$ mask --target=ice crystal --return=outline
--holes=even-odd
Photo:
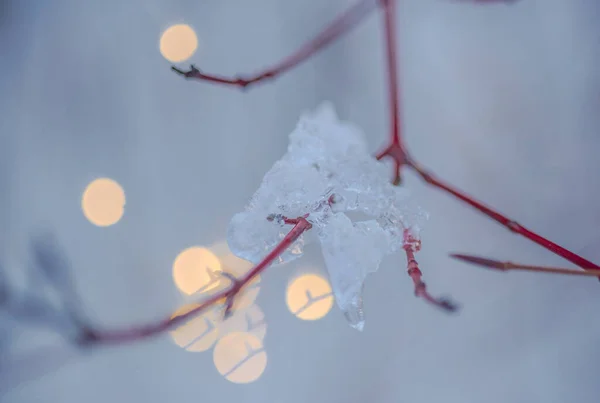
[[[302,255],[305,243],[313,239],[319,239],[337,304],[353,327],[362,330],[364,323],[362,304],[363,283],[368,274],[377,270],[383,257],[402,248],[405,228],[409,230],[415,238],[419,238],[419,227],[427,214],[416,205],[405,188],[396,187],[390,183],[387,167],[369,154],[364,134],[353,125],[339,120],[331,104],[325,101],[313,112],[303,114],[291,135],[288,150],[265,175],[260,186],[243,212],[237,214],[232,218],[228,231],[229,248],[239,257],[258,263],[292,228],[281,219],[266,220],[267,217],[296,217],[308,214],[307,220],[313,224],[313,229],[299,239],[279,258],[279,262],[290,261]],[[373,219],[353,222],[350,212],[360,212]]]

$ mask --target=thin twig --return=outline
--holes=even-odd
[[[577,276],[583,276],[600,277],[600,270],[587,268],[583,271],[574,269],[521,264],[508,261],[502,261],[476,256],[464,254],[450,254],[451,257],[478,266],[499,271],[526,271]]]
[[[409,166],[417,172],[425,182],[450,194],[473,207],[511,231],[524,237],[557,255],[586,270],[590,269],[599,270],[600,267],[590,261],[551,241],[516,222],[473,198],[454,187],[440,180],[426,170],[414,161],[410,160]]]
[[[324,30],[293,53],[275,65],[259,73],[247,78],[239,76],[235,77],[229,77],[218,75],[207,74],[202,72],[192,64],[190,70],[185,71],[173,66],[172,70],[185,77],[214,83],[245,88],[252,84],[260,82],[266,79],[273,79],[278,76],[297,66],[356,26],[372,11],[377,7],[377,0],[361,0],[341,14],[328,25]]]
[[[229,288],[218,293],[204,301],[200,305],[186,313],[178,316],[166,318],[157,322],[129,328],[113,330],[85,329],[80,340],[81,345],[114,344],[136,341],[156,335],[174,328],[188,321],[210,307],[220,302],[224,302],[226,306],[225,313],[227,315],[231,311],[234,299],[242,289],[248,283],[265,269],[306,231],[313,227],[306,219],[307,215],[294,219],[287,219],[286,223],[293,224],[293,228],[265,258],[240,279],[234,279],[233,284]]]
[[[448,300],[435,298],[430,295],[426,288],[426,284],[422,280],[422,273],[414,254],[420,250],[421,242],[412,237],[409,231],[405,230],[404,235],[404,248],[407,259],[407,271],[412,280],[413,280],[415,296],[419,297],[432,304],[448,312],[453,312],[458,309],[457,305]]]

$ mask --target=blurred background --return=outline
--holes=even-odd
[[[301,113],[331,99],[341,118],[361,125],[374,152],[386,142],[389,126],[381,14],[375,11],[363,24],[290,73],[247,92],[180,78],[169,69],[173,62],[184,69],[192,62],[207,72],[229,75],[257,72],[284,57],[313,36],[353,1],[201,0],[102,2],[0,1],[0,245],[2,270],[15,292],[43,293],[27,276],[33,235],[51,230],[68,259],[69,270],[82,300],[78,305],[95,325],[108,328],[132,326],[186,311],[199,296],[220,288],[211,273],[247,271],[248,263],[232,257],[224,243],[229,217],[241,210],[269,168],[286,150],[287,138]],[[527,263],[570,266],[559,258],[514,234],[407,173],[405,183],[431,216],[423,232],[423,249],[417,256],[432,294],[451,296],[463,306],[459,315],[447,315],[415,298],[402,254],[389,257],[365,286],[366,327],[362,334],[349,327],[333,302],[318,244],[301,259],[271,268],[247,291],[230,322],[220,323],[211,311],[174,332],[134,344],[108,348],[88,355],[71,350],[56,333],[1,316],[0,400],[8,402],[277,402],[299,402],[592,403],[600,401],[600,322],[596,311],[600,304],[600,285],[593,279],[484,271],[449,259],[449,252],[462,252]],[[401,0],[397,10],[405,137],[415,158],[444,179],[554,241],[600,264],[599,106],[600,102],[600,4],[595,0],[523,0],[514,5],[480,6],[446,0]],[[39,351],[64,345],[60,361]]]

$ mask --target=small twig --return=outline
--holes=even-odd
[[[405,229],[404,236],[404,248],[407,258],[407,271],[409,276],[413,279],[415,296],[419,297],[432,304],[448,312],[454,312],[458,310],[458,306],[449,300],[443,299],[437,299],[430,295],[426,288],[426,284],[422,280],[422,273],[415,258],[415,252],[420,251],[421,242],[410,235],[409,231]]]
[[[296,51],[275,65],[259,73],[247,78],[239,77],[228,77],[203,73],[199,69],[192,65],[189,71],[185,71],[173,66],[172,70],[185,77],[214,83],[245,88],[252,84],[260,82],[266,79],[273,79],[280,75],[297,66],[325,47],[333,41],[356,26],[373,10],[376,8],[377,0],[361,0],[341,14],[335,19],[322,31],[316,36]]]
[[[502,261],[465,254],[450,254],[451,257],[471,264],[499,271],[525,271],[578,276],[583,276],[600,277],[600,270],[587,268],[583,271],[575,269],[530,265],[515,263],[508,261]]]

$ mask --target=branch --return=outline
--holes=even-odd
[[[260,82],[266,79],[273,79],[298,65],[356,26],[377,6],[377,0],[361,0],[355,4],[331,22],[325,29],[295,52],[278,63],[271,67],[251,77],[245,78],[239,76],[235,77],[228,77],[217,75],[205,74],[193,65],[191,66],[190,70],[185,71],[173,66],[172,70],[186,78],[190,78],[220,84],[245,88],[252,84]]]
[[[600,270],[588,268],[583,271],[572,269],[552,267],[548,267],[515,263],[508,261],[501,261],[465,254],[450,254],[451,257],[471,264],[499,271],[508,271],[512,270],[517,271],[526,271],[568,275],[579,276],[585,276],[600,277]]]
[[[417,172],[425,182],[450,194],[473,207],[511,231],[524,237],[532,241],[559,256],[584,269],[589,269],[600,270],[599,266],[551,241],[519,224],[519,223],[505,216],[464,193],[456,188],[438,179],[428,172],[414,161],[410,161],[409,166]]]
[[[413,279],[415,296],[419,297],[439,308],[440,308],[448,312],[454,312],[459,308],[452,302],[445,299],[437,299],[431,296],[426,289],[426,284],[421,280],[422,273],[415,258],[415,252],[419,251],[421,246],[421,242],[413,238],[408,231],[405,230],[404,235],[404,247],[407,259],[407,271],[409,276]]]
[[[157,322],[131,328],[105,331],[89,328],[84,329],[80,343],[84,345],[95,344],[118,344],[136,341],[156,335],[174,328],[186,322],[212,306],[222,301],[225,305],[225,317],[230,314],[236,296],[252,279],[264,270],[306,231],[313,227],[306,219],[307,215],[293,219],[284,218],[286,223],[295,225],[290,231],[270,253],[259,263],[240,279],[231,277],[232,286],[226,290],[220,292],[206,300],[197,307],[182,315],[173,318],[169,317]]]

